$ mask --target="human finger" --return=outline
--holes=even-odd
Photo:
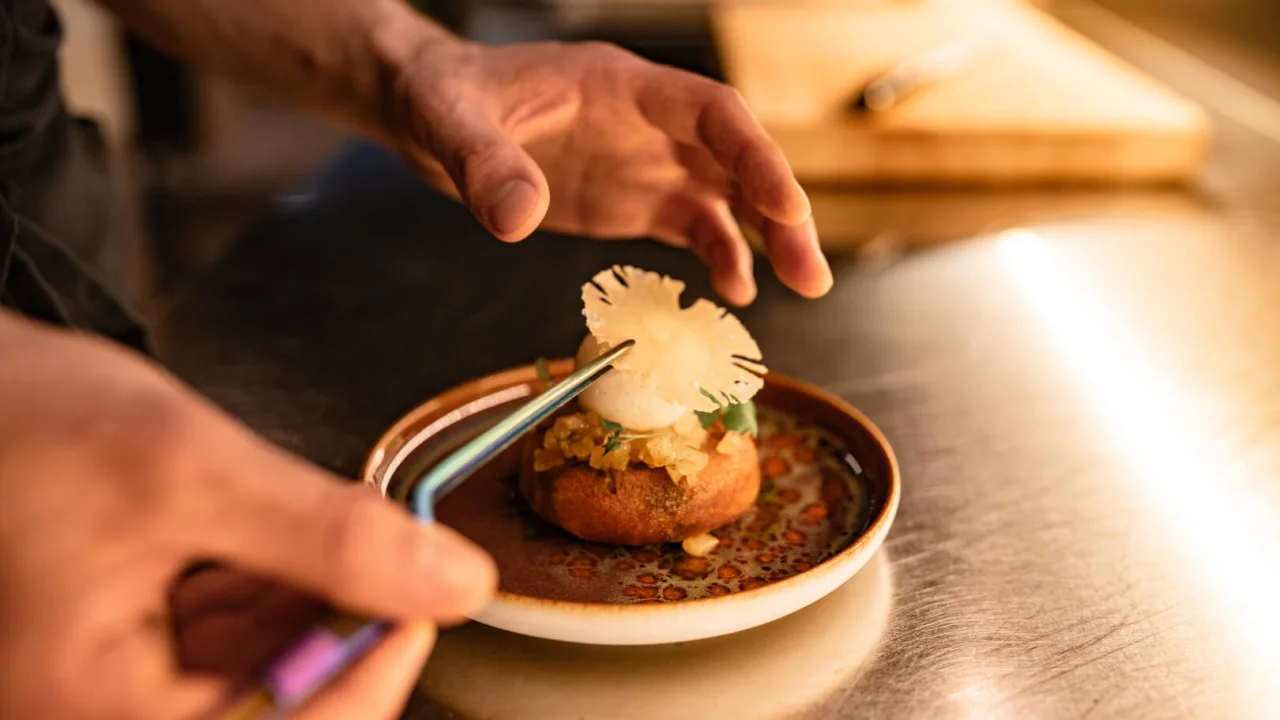
[[[815,225],[812,218],[795,225],[788,225],[764,216],[748,203],[739,201],[733,204],[734,210],[741,220],[758,233],[763,241],[765,252],[778,278],[786,285],[804,297],[815,298],[825,295],[833,286],[833,278],[829,263],[821,249]]]
[[[401,507],[385,500],[371,488],[340,481],[296,458],[262,443],[252,443],[253,447],[239,449],[232,464],[216,482],[200,483],[181,514],[181,527],[176,531],[189,554],[205,555],[240,569],[275,579],[345,609],[390,619],[425,619],[451,623],[475,613],[488,601],[496,586],[496,568],[488,555],[453,531],[439,524],[423,525]]]
[[[429,114],[422,122],[431,129],[422,140],[449,175],[464,202],[478,219],[493,235],[507,242],[519,241],[533,232],[543,220],[549,207],[550,193],[545,176],[533,158],[482,110],[465,103],[442,107],[435,103],[422,111]]]
[[[690,248],[708,269],[713,287],[718,294],[731,304],[743,306],[753,301],[757,291],[752,271],[753,260],[750,249],[725,201],[714,197],[683,192],[672,193],[662,204],[654,220],[652,231],[654,237],[670,245]]]
[[[650,122],[680,143],[705,148],[736,183],[740,185],[748,202],[765,217],[787,225],[798,225],[811,215],[810,201],[796,179],[784,154],[750,111],[737,91],[728,86],[689,72],[654,65],[650,67],[637,95],[638,108]]]

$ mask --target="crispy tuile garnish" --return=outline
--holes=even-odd
[[[680,296],[686,286],[678,280],[628,266],[616,266],[598,274],[583,287],[583,304],[588,329],[601,344],[611,347],[632,339],[636,346],[615,365],[617,371],[656,379],[656,394],[667,402],[677,403],[689,409],[710,412],[725,404],[746,402],[762,388],[764,368],[759,347],[737,318],[703,298],[687,308],[680,307]]]

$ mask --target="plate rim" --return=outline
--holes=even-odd
[[[764,377],[766,385],[771,383],[818,399],[852,418],[874,439],[884,453],[889,471],[887,495],[878,512],[854,541],[835,555],[805,571],[768,585],[723,596],[691,599],[668,604],[610,603],[593,603],[543,598],[497,590],[492,604],[507,602],[547,610],[553,609],[637,617],[670,613],[673,607],[685,608],[702,607],[712,604],[722,606],[735,601],[754,602],[767,595],[786,592],[859,559],[867,546],[877,542],[883,543],[896,516],[901,494],[900,466],[892,446],[881,430],[861,411],[838,396],[818,386],[775,371],[769,371]],[[411,436],[406,436],[406,431],[443,406],[459,408],[458,396],[474,396],[477,389],[483,389],[486,396],[528,381],[530,372],[537,379],[537,363],[527,363],[477,377],[455,385],[435,395],[406,412],[379,437],[367,454],[361,469],[361,482],[383,491],[375,477],[377,467],[388,460],[386,448],[398,438],[406,438],[406,449]],[[550,373],[557,377],[571,373],[575,364],[572,357],[546,361]]]

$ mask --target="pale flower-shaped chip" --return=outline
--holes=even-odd
[[[761,389],[766,368],[761,363],[761,351],[739,319],[703,298],[687,308],[680,307],[680,296],[686,286],[678,280],[635,268],[616,266],[598,274],[583,287],[584,313],[589,331],[602,344],[609,348],[633,339],[636,346],[618,361],[616,369],[638,376],[655,379],[655,393],[663,400],[696,410],[713,411],[720,405],[748,401]]]

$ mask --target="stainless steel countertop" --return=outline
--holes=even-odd
[[[880,557],[847,587],[790,619],[737,636],[681,646],[637,649],[576,647],[518,637],[474,625],[445,632],[405,716],[411,718],[884,718],[1280,717],[1280,449],[1280,144],[1229,108],[1220,120],[1216,160],[1184,212],[1126,212],[1122,197],[1110,214],[1015,229],[899,255],[837,256],[835,291],[816,303],[794,298],[761,273],[762,297],[742,315],[774,368],[824,386],[856,404],[884,430],[901,459],[904,492],[898,520]],[[689,278],[693,294],[709,291],[691,258],[647,243],[599,244],[543,235],[511,248],[488,239],[461,210],[421,189],[398,163],[376,150],[356,146],[273,211],[225,260],[165,313],[158,332],[163,357],[176,371],[268,437],[343,473],[353,474],[378,433],[412,405],[463,379],[572,349],[580,331],[575,292],[583,277],[608,262],[629,262]],[[1157,53],[1142,62],[1194,96],[1202,78]],[[1120,31],[1116,49],[1139,61],[1151,48]],[[1073,2],[1083,28],[1093,11]]]

